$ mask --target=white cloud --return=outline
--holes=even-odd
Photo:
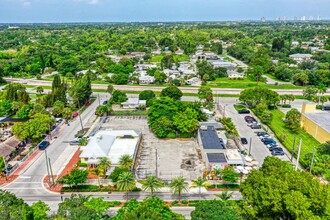
[[[29,1],[24,0],[22,1],[21,1],[23,6],[27,6],[26,7],[31,5],[31,2]]]

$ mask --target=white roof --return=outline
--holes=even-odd
[[[295,58],[310,58],[313,56],[310,54],[301,54],[297,53],[299,54],[293,54],[288,57]]]
[[[241,155],[238,151],[239,150],[233,149],[227,149],[226,151],[226,155],[228,163],[229,164],[244,164],[244,163],[243,159]]]
[[[244,73],[240,73],[235,71],[227,71],[227,75],[229,76],[234,75],[244,76]]]
[[[81,148],[82,152],[79,157],[82,158],[88,158],[92,160],[98,159],[102,157],[108,157],[112,164],[118,164],[119,159],[122,155],[127,154],[133,156],[139,140],[139,135],[136,131],[132,130],[104,130],[100,131],[90,139],[87,146]]]

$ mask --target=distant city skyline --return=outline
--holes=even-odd
[[[249,20],[290,20],[312,20],[329,19],[330,0],[271,0],[225,0],[221,1],[217,0],[168,0],[164,1],[152,0],[142,0],[138,1],[134,0],[0,0],[0,23],[15,23],[62,22],[148,22],[201,21],[226,21]]]

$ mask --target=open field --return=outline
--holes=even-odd
[[[216,80],[208,82],[207,86],[214,88],[244,88],[242,89],[255,87],[257,86],[272,89],[302,89],[302,87],[293,85],[292,84],[272,85],[268,85],[264,83],[261,82],[260,81],[258,86],[257,82],[251,80],[247,78],[241,79],[232,79],[224,77],[222,78],[217,78]]]

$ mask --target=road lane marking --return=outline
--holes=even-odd
[[[31,176],[21,176],[18,178],[27,179],[31,178]]]
[[[19,188],[14,187],[10,188],[4,188],[7,190],[24,190],[39,189],[44,189],[42,187],[38,187],[28,188],[30,187],[24,188]]]

